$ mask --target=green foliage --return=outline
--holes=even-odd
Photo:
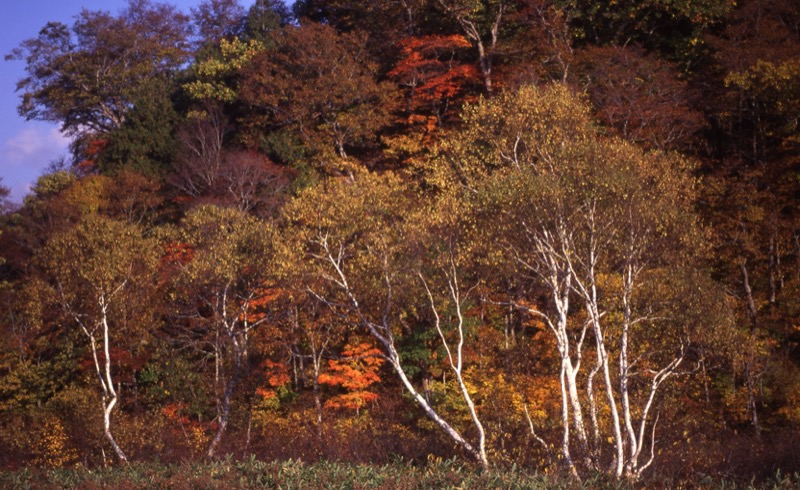
[[[158,79],[142,85],[131,97],[133,108],[129,113],[123,126],[111,133],[106,144],[101,151],[97,166],[103,174],[111,174],[124,169],[135,171],[153,177],[161,177],[168,171],[175,152],[176,140],[174,134],[179,119],[170,96],[170,83],[166,80]]]
[[[266,46],[272,46],[272,33],[282,27],[288,25],[291,21],[291,15],[285,3],[279,0],[256,0],[249,10],[246,19],[246,28],[245,33],[247,38],[261,43]]]
[[[211,402],[209,395],[203,388],[205,380],[201,372],[197,371],[196,367],[187,356],[177,356],[166,346],[162,346],[136,374],[137,385],[141,392],[142,402],[157,409],[169,404],[177,404],[181,406],[185,406],[189,415],[195,418],[201,418],[208,413]]]
[[[308,173],[303,170],[303,166],[307,166],[308,157],[311,156],[311,152],[303,144],[299,137],[293,132],[287,128],[281,128],[263,135],[260,145],[261,149],[273,157],[278,161],[283,162],[292,167],[299,167],[302,175]],[[305,187],[301,185],[300,188]]]
[[[83,471],[68,472],[54,471],[47,474],[32,474],[24,472],[2,475],[10,481],[15,481],[20,485],[32,484],[72,488],[90,484],[102,488],[112,485],[125,485],[134,488],[159,488],[177,485],[200,486],[207,488],[323,488],[331,489],[350,488],[357,484],[359,488],[386,488],[386,484],[406,488],[500,488],[529,489],[550,488],[541,477],[528,475],[516,470],[484,476],[479,475],[455,461],[433,461],[427,466],[416,468],[400,464],[377,467],[362,465],[356,466],[327,462],[308,465],[298,461],[267,463],[253,459],[242,461],[227,460],[203,465],[196,464],[179,466],[148,466],[132,465],[123,470],[112,469],[96,474]]]
[[[588,42],[600,46],[611,44],[626,45],[632,42],[640,44],[651,50],[660,50],[674,59],[695,62],[704,41],[704,36],[710,28],[720,23],[736,4],[733,0],[649,0],[645,1],[627,0],[618,1],[558,0],[555,2],[568,13],[573,31],[573,37],[580,43]]]
[[[416,329],[409,335],[407,335],[402,338],[398,349],[403,366],[409,376],[418,377],[430,368],[433,363],[433,352],[430,346],[438,337],[434,329]]]
[[[34,198],[39,199],[43,199],[56,195],[74,183],[76,179],[75,174],[65,170],[59,170],[54,172],[42,175],[37,181],[32,189],[31,197],[25,198],[29,201]]]
[[[60,351],[52,358],[36,363],[27,360],[11,364],[10,359],[3,359],[3,365],[7,362],[11,365],[3,366],[4,375],[0,379],[0,412],[7,413],[26,413],[31,412],[46,404],[63,390],[68,390],[78,371],[78,363],[75,350],[66,342],[62,342]]]
[[[436,458],[423,465],[410,465],[403,461],[380,466],[324,462],[309,464],[293,460],[274,462],[266,462],[252,458],[241,460],[227,459],[209,463],[185,463],[181,465],[138,464],[99,470],[52,470],[41,472],[24,469],[12,472],[0,473],[0,483],[9,488],[17,489],[28,488],[199,488],[220,489],[224,488],[247,489],[265,488],[306,489],[390,488],[421,489],[435,488],[448,489],[505,489],[522,490],[579,489],[620,490],[640,488],[629,483],[608,481],[599,476],[592,476],[581,482],[568,482],[557,476],[547,476],[515,468],[481,473],[459,461]],[[648,485],[676,487],[683,484],[698,484],[708,489],[777,490],[793,488],[797,483],[800,475],[776,473],[770,480],[762,483],[738,483],[731,480],[706,478],[699,482],[683,481],[652,481]]]

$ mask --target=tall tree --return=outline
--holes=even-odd
[[[378,66],[366,50],[363,36],[356,34],[338,34],[333,27],[312,23],[308,23],[298,26],[288,26],[275,36],[276,48],[255,57],[247,67],[240,97],[251,109],[245,121],[248,143],[254,146],[260,145],[265,131],[287,130],[310,150],[315,160],[322,165],[327,165],[338,156],[340,160],[346,160],[350,150],[370,148],[376,144],[377,133],[390,123],[390,113],[394,92],[390,83],[378,81]]]
[[[37,37],[26,40],[6,58],[25,61],[27,76],[17,84],[17,89],[22,92],[19,113],[27,118],[61,123],[63,131],[72,136],[88,133],[107,134],[123,126],[136,95],[143,85],[163,77],[168,78],[187,61],[189,54],[189,27],[188,18],[171,5],[155,3],[145,0],[130,0],[126,8],[116,16],[107,12],[82,10],[71,27],[51,21],[42,29]]]
[[[127,456],[114,437],[112,430],[112,416],[119,402],[119,386],[115,381],[115,353],[145,332],[152,321],[152,311],[149,317],[139,302],[148,301],[147,292],[154,289],[153,273],[157,259],[155,243],[142,237],[141,230],[135,226],[94,215],[90,215],[73,228],[54,237],[41,252],[40,259],[53,292],[53,300],[61,306],[65,318],[79,329],[89,344],[91,359],[101,391],[104,435],[120,460],[127,461]]]
[[[453,173],[449,185],[466,190],[465,197],[476,195],[483,226],[498,233],[488,243],[497,244],[522,275],[536,276],[548,299],[545,304],[511,302],[545,323],[553,336],[560,358],[563,433],[561,450],[564,461],[576,475],[570,450],[570,424],[575,431],[584,465],[604,469],[610,461],[601,461],[603,440],[612,441],[611,474],[638,478],[653,460],[655,438],[645,436],[653,429],[652,412],[658,391],[687,359],[687,348],[699,329],[700,316],[691,317],[660,309],[672,292],[646,300],[640,296],[645,283],[661,274],[680,274],[669,257],[685,257],[698,225],[692,211],[693,183],[682,160],[644,152],[620,141],[601,137],[588,116],[588,108],[562,86],[543,88],[528,87],[479,104],[466,110],[464,128],[442,141],[443,161]],[[647,359],[648,371],[634,374],[632,358]],[[593,381],[600,374],[604,403],[597,401]],[[584,375],[582,369],[591,354],[596,364]],[[640,460],[645,446],[652,448],[648,461]],[[660,337],[654,333],[663,327],[672,333]],[[650,342],[651,346],[632,353],[632,345],[643,346]],[[639,324],[649,324],[653,334],[638,328]],[[586,383],[585,393],[580,393],[580,375]],[[634,342],[634,332],[649,339]],[[600,406],[607,414],[601,423]]]
[[[249,368],[249,340],[255,329],[270,319],[269,311],[262,311],[272,296],[270,290],[278,277],[275,259],[278,242],[271,226],[235,209],[212,206],[200,206],[189,213],[182,223],[178,239],[191,249],[190,260],[178,262],[179,270],[174,282],[175,294],[178,300],[176,324],[186,323],[186,331],[183,336],[191,346],[202,350],[210,345],[210,356],[214,362],[214,388],[217,412],[216,417],[217,429],[206,450],[207,457],[214,457],[221,441],[227,430],[236,388]]]
[[[324,281],[309,286],[309,291],[345,321],[349,321],[377,342],[382,356],[417,405],[449,439],[487,469],[489,465],[485,431],[477,410],[473,394],[468,386],[465,364],[466,322],[466,303],[473,285],[464,285],[461,259],[455,233],[457,201],[441,207],[416,204],[411,189],[395,175],[371,175],[362,171],[353,180],[342,178],[328,180],[324,186],[308,190],[288,205],[286,216],[297,240],[295,261],[303,261],[313,274]],[[412,328],[431,332],[444,352],[448,373],[455,377],[457,397],[467,408],[467,428],[456,423],[457,419],[431,400],[413,377],[403,352],[402,340]],[[435,262],[427,263],[424,258],[434,258]]]

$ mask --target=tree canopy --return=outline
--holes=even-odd
[[[706,486],[717,477],[721,485],[793,485],[800,414],[800,159],[800,8],[790,0],[707,1],[703,0],[413,0],[257,1],[246,7],[235,0],[201,0],[186,15],[169,4],[132,0],[118,13],[82,10],[71,25],[50,23],[9,56],[26,64],[27,76],[19,84],[22,116],[59,123],[72,142],[73,161],[51,164],[22,203],[11,205],[0,190],[0,470],[28,465],[96,468],[117,461],[187,462],[216,458],[383,463],[463,460],[489,477],[512,467],[539,473],[556,485]]]
[[[189,59],[188,38],[189,29],[188,18],[171,5],[151,2],[147,0],[131,0],[126,8],[116,16],[104,11],[81,10],[72,26],[50,22],[42,29],[37,37],[25,40],[9,57],[25,61],[27,76],[18,83],[17,89],[22,92],[19,113],[28,119],[36,119],[61,123],[63,131],[70,135],[77,135],[84,132],[107,134],[123,126],[135,95],[149,82],[153,82],[162,76],[170,76]]]

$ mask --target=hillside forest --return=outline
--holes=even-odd
[[[0,467],[97,467],[136,461],[180,462],[225,457],[380,464],[456,457],[482,468],[525,468],[570,479],[600,472],[615,480],[716,475],[747,480],[800,469],[800,6],[793,0],[299,0],[290,7],[277,0],[258,0],[248,9],[233,0],[202,0],[188,12],[150,0],[131,0],[120,12],[81,10],[70,25],[50,22],[6,57],[25,62],[26,77],[18,82],[19,113],[29,119],[56,122],[72,140],[70,156],[52,163],[21,204],[2,199],[0,257]]]

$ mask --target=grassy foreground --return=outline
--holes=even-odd
[[[382,466],[324,462],[309,464],[297,461],[267,462],[252,459],[241,461],[227,459],[223,461],[174,465],[150,463],[100,469],[24,469],[12,472],[0,472],[0,488],[17,489],[264,489],[300,490],[433,489],[529,489],[533,490],[556,489],[584,489],[617,490],[641,488],[762,489],[787,489],[800,488],[800,474],[784,477],[778,474],[772,481],[759,484],[740,484],[707,478],[692,482],[650,481],[637,485],[608,481],[601,477],[592,478],[577,482],[511,469],[482,474],[473,467],[456,461],[434,461],[424,466],[415,466],[400,462]]]

